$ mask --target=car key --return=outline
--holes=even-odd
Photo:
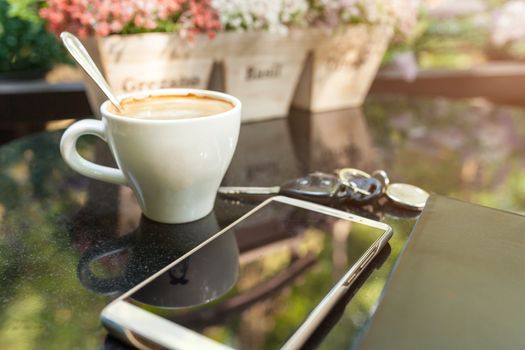
[[[262,195],[276,195],[278,194],[290,197],[323,203],[327,203],[341,201],[348,197],[351,190],[346,186],[342,185],[337,176],[320,172],[315,172],[306,176],[288,181],[280,186],[262,187],[220,187],[218,193],[225,196],[239,196]]]

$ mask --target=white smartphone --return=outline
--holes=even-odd
[[[333,306],[344,294],[360,273],[384,246],[393,233],[389,225],[309,202],[278,196],[269,199],[183,256],[115,300],[102,311],[101,318],[103,323],[112,334],[140,349],[278,349],[297,349],[302,346]]]

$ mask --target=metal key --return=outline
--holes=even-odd
[[[220,187],[218,191],[221,195],[227,196],[264,195],[274,195],[279,194],[291,197],[324,203],[342,200],[348,196],[349,188],[341,184],[338,177],[333,175],[319,172],[315,172],[303,177],[289,181],[280,186],[262,187]]]

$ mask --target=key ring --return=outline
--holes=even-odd
[[[343,168],[341,169],[336,169],[335,172],[338,177],[340,182],[345,186],[349,187],[353,191],[368,196],[372,194],[370,192],[359,187],[353,180],[357,178],[370,178],[371,176],[367,173],[361,170],[353,168]]]
[[[341,184],[352,191],[347,193],[346,200],[353,203],[363,205],[371,202],[382,196],[384,192],[384,178],[379,179],[361,170],[353,168],[344,168],[335,170]]]
[[[338,176],[341,182],[348,181],[354,178],[360,177],[369,178],[372,176],[366,172],[359,169],[353,168],[342,168],[340,169],[336,169],[335,172]]]
[[[374,170],[376,171],[372,172],[372,177],[375,177],[379,179],[382,183],[384,187],[384,189],[389,186],[390,182],[390,180],[388,175],[385,170],[380,169],[378,170]]]

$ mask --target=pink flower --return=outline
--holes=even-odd
[[[140,27],[142,27],[144,23],[144,18],[140,15],[136,15],[138,16],[135,16],[134,22],[135,26]]]
[[[221,28],[217,13],[211,6],[210,0],[46,0],[46,7],[40,10],[39,15],[46,20],[49,30],[57,34],[65,30],[73,32],[80,36],[84,36],[96,34],[102,36],[121,32],[124,27],[129,27],[138,29],[153,30],[158,28],[159,21],[166,21],[172,19],[180,24],[181,34],[195,35],[199,33],[206,33],[211,36],[216,31]]]
[[[98,24],[96,30],[96,34],[102,36],[106,36],[110,34],[110,25],[106,22],[102,22]]]
[[[123,27],[121,23],[119,21],[115,20],[111,22],[110,29],[111,32],[116,33],[121,31]]]
[[[154,29],[158,26],[157,25],[154,20],[150,19],[148,19],[144,24],[144,28],[149,29]]]

